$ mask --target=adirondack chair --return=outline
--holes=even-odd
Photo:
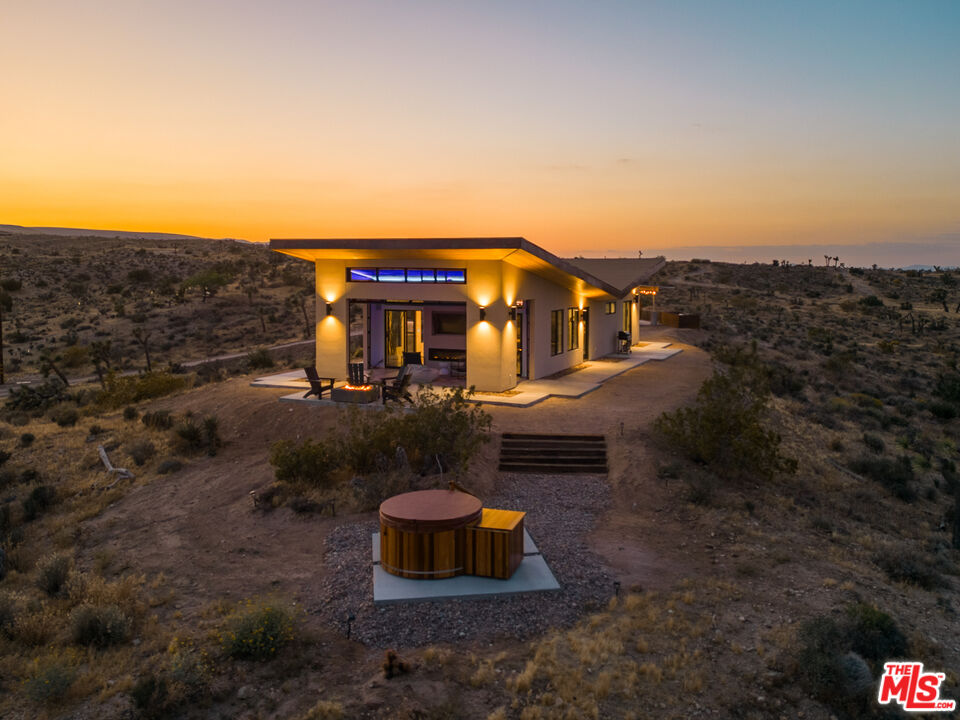
[[[306,398],[312,395],[316,395],[318,399],[322,397],[323,392],[327,390],[332,391],[334,383],[334,378],[319,377],[316,369],[313,365],[303,368],[310,385],[310,390],[302,398]]]
[[[352,386],[356,387],[368,384],[368,379],[364,371],[364,364],[362,363],[350,363],[348,366],[348,383]]]
[[[412,402],[412,397],[409,391],[409,387],[412,377],[409,365],[403,365],[398,375],[391,379],[385,379],[381,381],[381,397],[384,405],[389,400]]]

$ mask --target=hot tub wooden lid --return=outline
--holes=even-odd
[[[469,494],[452,490],[437,489],[411,492],[395,496],[384,501],[380,507],[380,519],[382,524],[409,532],[438,532],[461,528],[480,518],[482,511],[482,504],[479,499]]]

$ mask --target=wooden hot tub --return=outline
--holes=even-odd
[[[465,540],[466,528],[477,524],[482,515],[482,505],[479,499],[469,494],[452,490],[424,490],[397,495],[383,502],[380,507],[381,568],[387,572],[406,578],[419,579],[435,579],[453,577],[465,573]]]

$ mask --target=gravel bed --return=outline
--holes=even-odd
[[[588,611],[604,606],[614,591],[613,577],[602,568],[600,557],[587,548],[585,537],[593,528],[596,516],[607,507],[610,497],[606,479],[593,475],[564,475],[507,474],[503,492],[485,501],[487,507],[526,510],[525,526],[562,588],[558,591],[519,594],[505,597],[399,603],[375,606],[372,599],[371,534],[379,529],[377,522],[341,525],[327,536],[324,559],[330,580],[312,612],[345,633],[347,616],[355,615],[351,636],[372,647],[410,647],[468,639],[506,637],[524,639],[541,634],[549,628],[569,625]]]

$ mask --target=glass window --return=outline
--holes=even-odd
[[[632,332],[632,317],[633,303],[628,300],[623,302],[623,331],[628,333]]]
[[[579,309],[575,307],[568,309],[568,350],[573,350],[579,348]]]
[[[377,272],[377,278],[379,282],[405,282],[405,272],[403,269],[391,268],[380,268]]]
[[[417,283],[422,282],[422,269],[406,269],[406,282],[413,283]]]
[[[612,301],[605,304],[605,314],[612,315],[616,313],[616,302]]]
[[[358,282],[371,282],[376,281],[376,270],[374,269],[350,268],[348,276],[349,281]]]
[[[557,355],[563,352],[563,310],[555,310],[551,312],[551,355]]]
[[[465,283],[465,270],[461,269],[436,269],[437,282],[450,283]]]

